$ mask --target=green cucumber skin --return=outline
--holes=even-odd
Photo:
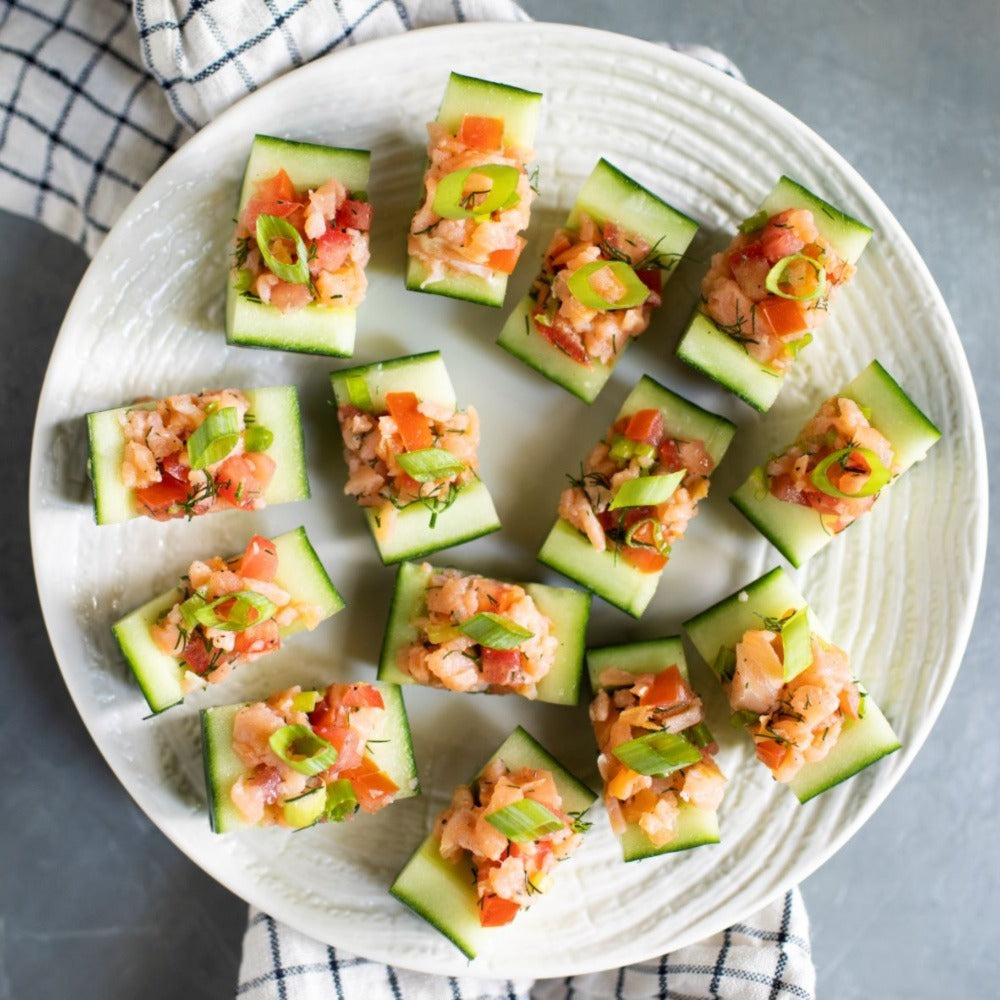
[[[850,398],[870,412],[870,423],[888,438],[893,447],[901,474],[922,458],[940,437],[940,431],[920,410],[879,362],[873,361],[835,396]],[[805,506],[776,499],[766,488],[766,478],[763,467],[757,466],[729,499],[793,566],[798,567],[828,544],[834,537],[824,528],[819,513]]]
[[[699,225],[602,158],[583,186],[566,221],[567,228],[578,228],[581,213],[585,213],[601,224],[609,220],[640,236],[664,254],[676,254],[678,259],[686,252]],[[530,317],[533,300],[526,295],[507,319],[496,343],[547,378],[587,403],[593,402],[610,377],[615,366],[594,362],[588,367],[573,360],[537,332]],[[664,273],[664,285],[673,272],[672,268]]]
[[[656,591],[662,570],[656,573],[645,573],[635,568],[611,551],[598,552],[581,533],[558,517],[538,556],[539,561],[573,580],[633,617],[641,617]],[[667,389],[648,375],[643,375],[618,410],[616,420],[644,409],[659,409],[662,415],[666,435],[673,438],[702,440],[716,467],[724,456],[735,432],[735,425],[727,419],[702,408]]]
[[[748,629],[761,627],[761,616],[770,617],[781,616],[787,609],[807,607],[806,602],[783,569],[778,567],[683,623],[683,628],[706,663],[712,668],[719,649],[724,646],[733,647]],[[840,739],[824,759],[804,766],[790,785],[800,802],[804,802],[854,775],[901,746],[899,739],[872,698],[865,695],[865,716],[858,720],[845,719]],[[810,625],[813,632],[821,633],[821,628],[810,610]]]
[[[457,133],[463,118],[467,114],[504,119],[504,143],[523,148],[532,148],[534,142],[542,95],[536,92],[451,72],[436,121],[450,132]],[[504,303],[509,275],[496,271],[489,279],[468,274],[452,273],[437,281],[429,282],[427,269],[415,257],[409,256],[405,286],[408,290],[439,295],[497,308]]]
[[[538,685],[538,701],[552,704],[577,705],[584,657],[584,640],[590,605],[590,595],[576,590],[521,583],[543,613],[552,620],[553,630],[560,642],[553,667]],[[416,683],[412,677],[398,667],[398,652],[417,640],[417,630],[409,624],[422,610],[427,585],[432,575],[441,571],[442,567],[432,567],[407,561],[399,565],[395,582],[388,621],[381,649],[378,672],[378,679],[404,685]]]
[[[785,373],[777,373],[755,361],[744,348],[726,334],[698,307],[694,313],[687,329],[679,342],[676,353],[679,358],[731,391],[760,412],[766,412],[774,402],[784,383]],[[831,205],[788,177],[783,175],[759,207],[771,216],[787,209],[802,208],[812,211],[817,229],[841,257],[854,265],[872,236],[871,228]]]
[[[391,565],[406,559],[417,559],[443,549],[467,542],[499,530],[501,525],[488,490],[478,478],[463,486],[452,506],[438,515],[433,529],[429,528],[430,512],[418,503],[398,512],[391,538],[383,540],[378,537],[377,512],[371,508],[364,508],[365,519],[383,564]],[[348,380],[363,377],[371,400],[373,413],[383,412],[387,409],[386,396],[392,392],[412,391],[419,397],[454,408],[456,404],[455,392],[439,351],[433,351],[345,369],[331,373],[331,384],[337,406],[351,404]]]
[[[309,305],[292,313],[284,313],[266,304],[249,300],[237,292],[230,273],[226,293],[226,341],[234,345],[338,357],[350,357],[354,351],[356,328],[356,309],[343,309],[321,305]],[[370,151],[338,148],[262,135],[256,135],[252,144],[241,188],[237,211],[238,217],[252,196],[257,182],[272,176],[280,169],[285,169],[296,189],[315,189],[332,178],[340,180],[351,193],[366,192],[369,184]]]
[[[657,673],[673,665],[677,666],[685,680],[690,680],[682,642],[678,635],[632,643],[595,648],[587,650],[587,663],[591,687],[595,692],[600,688],[599,675],[605,668],[614,667],[632,674]],[[670,842],[657,848],[637,824],[628,824],[625,832],[619,839],[622,846],[623,860],[629,862],[720,842],[717,812],[713,810],[703,810],[683,802],[680,807],[677,834]]]
[[[150,635],[150,627],[182,597],[181,588],[173,588],[144,604],[112,625],[112,631],[154,715],[184,701],[182,681],[185,672],[176,658],[160,651]],[[294,600],[315,605],[324,620],[344,608],[343,599],[329,578],[303,528],[299,527],[274,538],[279,558],[279,568],[275,580],[278,586],[292,594]],[[283,641],[306,627],[299,621],[279,630]]]
[[[475,958],[477,951],[489,940],[492,929],[480,926],[475,888],[466,866],[461,863],[453,865],[441,857],[435,838],[431,835],[424,840],[392,883],[390,893],[447,937],[470,959]],[[568,813],[585,813],[598,797],[592,790],[573,776],[519,725],[477,773],[478,774],[495,759],[502,759],[511,771],[526,767],[551,771],[563,801],[563,810]]]
[[[275,438],[266,452],[276,463],[275,475],[262,497],[270,505],[310,498],[297,389],[293,385],[244,390],[250,404],[250,413],[256,416],[260,425],[270,428]],[[125,439],[118,417],[133,409],[148,409],[156,404],[146,403],[87,413],[89,469],[92,478],[95,521],[100,525],[121,523],[144,515],[135,505],[134,492],[123,485],[120,472],[124,455]]]
[[[245,703],[201,710],[202,751],[210,820],[212,831],[219,834],[254,828],[259,824],[249,823],[230,801],[229,792],[235,780],[248,769],[232,749],[233,719]],[[378,744],[378,754],[370,752],[371,757],[400,788],[393,802],[420,794],[409,723],[398,686],[376,682],[372,685],[382,694],[386,712],[381,728],[375,732],[373,739],[390,741]],[[386,747],[396,752],[394,758],[386,763]]]

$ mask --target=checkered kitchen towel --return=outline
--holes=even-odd
[[[119,214],[142,184],[185,138],[235,100],[283,72],[341,46],[426,25],[465,20],[521,20],[527,17],[511,0],[135,0],[134,16],[129,0],[0,0],[0,207],[35,218],[94,252]],[[669,998],[812,999],[815,976],[809,953],[808,922],[800,894],[795,889],[753,917],[709,939],[653,961],[610,972],[539,982],[437,977],[389,967],[341,952],[309,939],[263,914],[250,911],[237,996],[251,1000],[566,1000],[665,1000]],[[687,47],[688,53],[737,77],[740,73],[725,57],[707,48]]]

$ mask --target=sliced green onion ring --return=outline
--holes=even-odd
[[[337,762],[338,752],[330,743],[317,735],[307,726],[293,724],[281,727],[270,736],[269,745],[274,754],[295,771],[308,776],[319,774]]]
[[[826,269],[818,261],[803,254],[793,254],[780,259],[769,271],[765,280],[765,287],[769,292],[782,298],[803,302],[815,300],[826,294],[827,286]],[[805,262],[814,269],[817,279],[817,288],[809,294],[801,295],[795,295],[783,291],[780,287],[788,268],[792,263],[800,260]]]
[[[266,621],[273,617],[277,610],[276,605],[263,595],[251,590],[241,590],[220,597],[194,611],[194,616],[199,624],[206,628],[237,632]],[[224,616],[215,609],[232,602]]]
[[[464,471],[467,465],[446,449],[433,447],[402,453],[396,456],[396,461],[411,477],[419,482],[432,482],[449,478]]]
[[[199,624],[197,616],[197,612],[206,606],[207,602],[205,598],[201,593],[196,591],[188,598],[179,605],[179,610],[181,615],[183,628],[189,632]]]
[[[563,829],[565,823],[544,805],[531,798],[523,798],[485,816],[486,821],[512,842],[534,841],[543,836]]]
[[[735,650],[731,647],[723,646],[719,648],[711,667],[712,673],[722,682],[728,682],[734,677],[736,664]]]
[[[240,432],[239,411],[234,407],[226,407],[207,414],[205,418],[187,440],[188,458],[192,469],[202,469],[222,461],[239,442]]]
[[[685,476],[684,469],[663,475],[643,476],[625,481],[618,489],[608,509],[613,510],[627,507],[654,506],[663,503],[671,497]]]
[[[516,648],[528,639],[533,637],[534,633],[507,617],[491,612],[482,612],[473,616],[458,626],[461,632],[483,647],[500,650],[507,650]]]
[[[246,452],[256,453],[265,451],[273,444],[274,438],[274,434],[269,428],[254,424],[244,430],[244,447]]]
[[[346,779],[339,779],[326,786],[326,800],[325,817],[328,822],[343,822],[358,810],[359,804],[351,783]]]
[[[610,261],[602,259],[585,264],[572,273],[567,280],[567,284],[574,297],[587,307],[601,312],[631,308],[642,304],[649,296],[650,290],[641,280],[630,265],[622,261]],[[594,289],[590,280],[593,275],[606,268],[610,268],[615,277],[623,284],[625,290],[620,299],[613,301],[605,298]]]
[[[354,375],[346,377],[346,387],[351,405],[362,411],[371,412],[374,408],[369,388],[365,377],[360,375]]]
[[[631,547],[647,548],[652,549],[664,556],[670,556],[672,546],[665,541],[663,535],[664,529],[662,523],[654,518],[646,518],[636,522],[627,531],[625,537],[625,545]],[[634,536],[645,524],[651,524],[654,540],[652,544],[636,540]]]
[[[493,212],[517,204],[519,198],[516,191],[521,174],[516,167],[498,164],[487,164],[482,166],[453,171],[440,178],[432,205],[432,211],[441,218],[452,219],[481,218],[490,216]],[[466,193],[467,179],[472,175],[487,177],[493,185],[487,190]],[[481,194],[484,199],[476,201]]]
[[[856,499],[875,495],[892,480],[892,474],[875,452],[866,448],[848,446],[827,456],[815,467],[810,475],[811,482],[822,492],[830,496],[846,499]],[[867,465],[870,471],[868,480],[862,488],[855,493],[844,493],[829,480],[829,469],[835,464],[840,464],[843,469],[848,469],[854,454],[860,455]]]
[[[308,253],[304,241],[296,228],[285,219],[272,215],[262,214],[257,217],[256,226],[256,236],[257,244],[266,267],[279,279],[288,283],[305,285],[309,283]],[[285,239],[294,242],[295,263],[285,263],[275,258],[270,249],[271,243],[277,239]]]
[[[813,659],[810,627],[807,608],[803,606],[782,622],[780,632],[782,641],[784,677],[786,683],[809,667]]]
[[[625,766],[640,774],[659,777],[668,775],[681,768],[698,762],[701,758],[700,750],[696,747],[682,734],[659,731],[649,733],[615,747],[612,752]]]
[[[617,462],[626,462],[634,457],[640,459],[640,462],[654,460],[657,454],[657,450],[654,445],[643,441],[634,441],[620,434],[615,436],[609,451],[609,456]]]

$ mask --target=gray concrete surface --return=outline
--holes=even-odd
[[[31,423],[48,352],[86,261],[76,248],[25,221],[0,213],[0,339],[0,468],[8,478],[0,496],[0,643],[4,696],[0,701],[0,764],[3,816],[0,828],[0,998],[103,1000],[228,997],[235,981],[245,907],[181,856],[146,820],[105,766],[69,702],[43,630],[29,561],[26,485]],[[535,18],[586,24],[653,39],[706,43],[725,51],[741,66],[750,84],[788,108],[842,152],[881,195],[921,250],[948,301],[968,354],[981,400],[991,462],[1000,459],[996,282],[1000,193],[1000,7],[995,0],[896,0],[816,5],[796,2],[524,0]],[[820,993],[823,998],[974,998],[996,996],[1000,959],[1000,817],[996,788],[1000,767],[996,722],[1000,715],[995,651],[991,650],[1000,602],[994,535],[977,622],[965,661],[942,716],[913,767],[869,824],[803,887],[811,915]]]

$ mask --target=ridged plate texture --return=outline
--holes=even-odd
[[[751,466],[791,438],[815,406],[877,356],[940,427],[944,438],[867,516],[797,574],[799,584],[901,735],[904,750],[804,807],[758,767],[746,741],[728,725],[720,694],[700,664],[692,675],[705,694],[730,786],[721,814],[722,845],[625,866],[602,813],[578,856],[559,868],[556,889],[496,939],[470,968],[484,974],[561,976],[648,958],[736,922],[818,867],[867,819],[906,769],[936,718],[961,659],[978,595],[986,541],[986,476],[981,424],[966,360],[941,297],[912,245],[886,208],[848,164],[803,125],[744,85],[656,45],[590,30],[551,25],[492,25],[440,28],[347,50],[297,70],[239,104],[187,143],[146,186],[108,237],[78,290],[53,353],[38,412],[31,476],[32,537],[40,596],[55,652],[80,713],[113,770],[150,818],[190,857],[234,892],[317,938],[403,966],[451,974],[468,970],[457,950],[388,895],[386,888],[448,797],[518,722],[594,782],[593,742],[584,710],[407,689],[424,795],[346,826],[218,837],[209,832],[198,745],[197,708],[266,694],[286,684],[373,678],[394,573],[379,564],[357,509],[341,493],[344,474],[327,377],[346,362],[225,346],[222,294],[238,183],[254,131],[373,150],[370,196],[376,207],[369,296],[359,314],[357,363],[440,347],[463,404],[475,404],[483,419],[482,470],[505,526],[503,532],[439,556],[436,561],[515,578],[560,582],[535,562],[565,482],[643,371],[739,423],[734,444],[643,620],[637,623],[596,599],[589,639],[593,645],[677,633],[681,621],[779,562],[779,557],[725,500]],[[509,307],[523,294],[544,245],[602,154],[704,225],[649,331],[627,354],[599,400],[589,408],[521,365],[493,344],[506,313],[404,291],[405,235],[423,170],[424,123],[433,118],[450,68],[543,91],[545,99],[537,146],[542,192],[532,219],[531,242],[508,292]],[[288,383],[301,387],[313,500],[251,515],[223,514],[188,522],[95,527],[89,504],[83,414],[143,395]],[[672,357],[708,260],[784,172],[873,226],[877,233],[818,340],[802,354],[774,409],[763,419]],[[303,522],[349,607],[336,618],[220,686],[151,721],[110,635],[109,623],[172,583],[194,557],[239,550],[253,532],[281,532]]]

